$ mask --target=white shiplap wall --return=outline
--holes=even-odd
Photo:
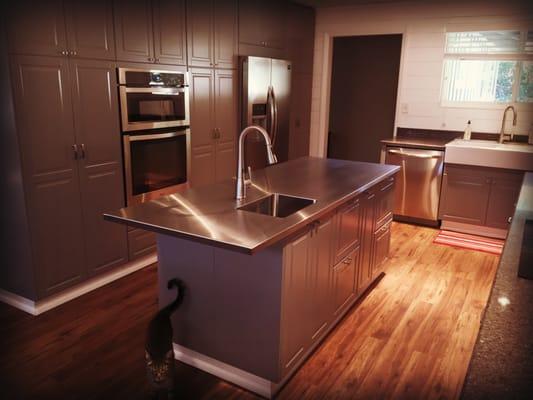
[[[528,2],[511,0],[503,1],[488,0],[482,1],[465,0],[461,1],[436,1],[326,8],[317,9],[316,22],[311,123],[310,155],[325,156],[327,126],[329,117],[329,102],[332,38],[338,36],[403,33],[403,43],[395,126],[431,129],[463,130],[468,120],[472,120],[473,131],[496,133],[500,128],[503,106],[486,106],[482,108],[472,108],[446,107],[441,104],[440,95],[444,55],[445,33],[449,27],[471,29],[506,29],[530,24],[533,19],[533,8]],[[533,104],[519,106],[518,125],[516,131],[527,135],[533,120]]]

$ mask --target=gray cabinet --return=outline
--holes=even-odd
[[[114,0],[114,21],[116,36],[116,52],[117,60],[125,61],[154,62],[154,48],[151,0]]]
[[[152,4],[153,16],[154,52],[154,62],[179,65],[185,65],[187,57],[185,12],[185,0],[153,0]]]
[[[376,209],[375,204],[376,192],[375,188],[371,188],[361,196],[361,251],[360,262],[358,270],[357,287],[357,291],[360,292],[364,291],[372,281],[373,271],[372,259],[373,260],[372,254],[374,242],[374,229],[376,225],[375,211]]]
[[[78,147],[79,167],[86,261],[86,269],[90,276],[126,262],[128,254],[126,232],[126,227],[104,221],[102,214],[106,211],[117,209],[124,206],[123,179],[117,93],[116,88],[116,73],[114,63],[102,61],[84,60],[71,60],[70,64],[76,141]]]
[[[439,211],[439,217],[445,222],[460,223],[462,227],[471,225],[498,229],[504,231],[509,227],[509,218],[513,215],[523,176],[523,171],[504,170],[500,169],[446,164],[441,194],[441,201]]]
[[[193,66],[202,67],[235,68],[237,65],[236,61],[237,49],[237,6],[235,0],[221,0],[217,1],[209,0],[194,0],[188,2],[187,9],[188,48],[189,60],[189,65]]]
[[[456,222],[480,225],[484,224],[488,203],[488,199],[490,191],[490,179],[486,171],[464,166],[446,165],[443,177],[440,208],[439,209],[439,215],[440,219]]]
[[[38,295],[42,297],[79,282],[85,277],[84,263],[83,224],[80,200],[80,184],[78,174],[78,162],[74,156],[73,147],[75,143],[74,124],[72,112],[68,62],[65,58],[34,56],[17,56],[12,58],[11,68],[20,148],[33,255]]]
[[[357,291],[357,284],[360,250],[360,246],[358,246],[353,250],[342,260],[334,266],[332,277],[333,290],[332,294],[333,314],[334,316],[338,316],[345,309],[349,306],[356,295]]]
[[[283,281],[282,296],[282,324],[281,365],[282,371],[290,370],[300,359],[308,348],[321,336],[331,319],[331,271],[333,252],[334,226],[335,218],[327,217],[319,221],[311,224],[304,233],[286,245],[284,249]]]
[[[12,58],[11,66],[23,173],[27,199],[27,207],[34,257],[38,296],[44,297],[81,281],[87,277],[127,261],[126,230],[103,221],[102,212],[123,206],[123,199],[120,139],[118,132],[118,118],[114,79],[115,71],[114,65],[104,61],[70,60],[64,57],[18,56]]]
[[[255,55],[269,57],[283,58],[285,45],[286,6],[286,2],[279,0],[270,1],[266,0],[239,1],[239,53],[243,55]]]
[[[234,176],[236,168],[235,155],[235,147],[237,131],[237,81],[234,70],[219,70],[199,68],[190,69],[191,84],[191,185],[198,186],[225,180]]]
[[[114,0],[114,15],[116,38],[116,48],[117,60],[128,61],[164,63],[178,65],[186,65],[186,36],[185,13],[185,0]]]
[[[350,201],[338,210],[338,215],[337,230],[335,242],[335,263],[340,262],[355,246],[359,244],[360,238],[361,208],[360,199],[357,198]]]
[[[115,52],[112,5],[110,0],[97,0],[89,2],[74,2],[57,0],[33,1],[24,0],[15,2],[9,5],[8,31],[9,49],[11,53],[20,54],[43,55],[68,55],[87,58],[114,60]]]

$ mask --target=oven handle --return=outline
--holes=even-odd
[[[390,149],[386,151],[390,154],[394,154],[399,155],[403,157],[408,157],[425,159],[438,158],[442,158],[442,155],[426,154],[417,154],[395,150],[390,150]]]
[[[186,87],[182,88],[132,88],[121,86],[121,89],[124,89],[126,93],[148,93],[156,95],[179,95],[185,93],[187,89]]]
[[[181,136],[183,135],[187,135],[188,134],[187,130],[182,132],[171,132],[158,134],[138,135],[128,135],[129,137],[129,141],[142,141],[153,140],[162,139]]]

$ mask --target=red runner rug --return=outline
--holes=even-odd
[[[502,253],[504,242],[503,240],[495,239],[460,233],[445,230],[441,230],[434,240],[434,243],[474,250],[486,252],[499,255]]]

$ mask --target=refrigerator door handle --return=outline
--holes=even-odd
[[[272,107],[273,111],[272,124],[272,132],[271,136],[272,142],[272,146],[274,146],[275,145],[278,128],[278,110],[276,98],[274,90],[274,87],[271,87],[271,91]]]
[[[269,85],[267,91],[267,112],[266,129],[268,132],[272,140],[273,136],[274,122],[274,111],[272,93],[272,86]]]

